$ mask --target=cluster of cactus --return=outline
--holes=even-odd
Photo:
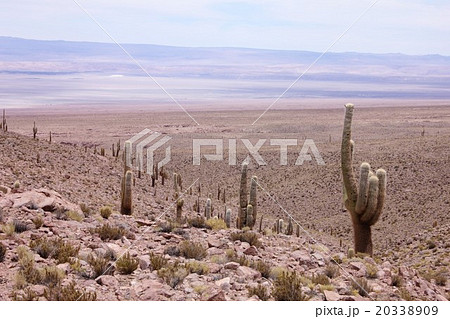
[[[0,124],[0,129],[1,129],[5,132],[7,132],[8,128],[6,118],[6,113],[4,108],[3,110],[3,115],[2,122]]]
[[[239,198],[239,204],[240,202],[237,224],[237,228],[241,229],[245,227],[253,228],[256,222],[257,214],[257,177],[255,176],[251,177],[250,194],[250,198],[248,198],[247,179],[247,170],[248,166],[247,163],[243,163],[242,167]]]
[[[346,109],[341,149],[341,167],[343,176],[344,192],[344,203],[351,216],[354,234],[354,251],[373,255],[373,250],[371,234],[371,226],[377,222],[382,212],[385,200],[386,192],[386,173],[384,169],[379,169],[374,173],[372,172],[369,164],[365,162],[361,164],[359,186],[358,185],[354,174],[352,162],[354,149],[354,143],[351,137],[351,127],[354,107],[353,104],[345,104]]]
[[[116,145],[117,145],[117,149],[116,150],[115,145],[113,142],[112,147],[112,156],[118,158],[120,150],[120,138],[119,140]]]
[[[36,139],[36,136],[38,132],[38,127],[37,129],[36,125],[34,121],[33,130],[33,139]]]

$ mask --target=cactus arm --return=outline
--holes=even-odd
[[[376,210],[374,215],[369,222],[371,224],[369,225],[374,225],[378,220],[382,212],[384,205],[386,194],[386,171],[383,169],[378,169],[376,172],[376,177],[377,175],[379,181],[378,184],[378,197]]]
[[[356,204],[355,211],[357,214],[361,214],[363,212],[367,205],[368,195],[369,177],[370,169],[370,164],[369,164],[365,162],[361,164],[360,171],[359,189]]]
[[[360,219],[361,223],[366,223],[370,221],[374,216],[377,208],[378,194],[378,187],[379,181],[377,177],[372,175],[369,179],[369,186],[368,193],[367,206],[365,210]]]
[[[344,188],[347,199],[345,204],[350,211],[354,211],[357,199],[357,186],[355,178],[352,167],[352,156],[353,144],[351,140],[351,128],[354,104],[345,104],[346,109],[344,125],[341,148],[341,167],[343,176]]]

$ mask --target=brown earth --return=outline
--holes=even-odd
[[[77,258],[58,266],[67,274],[64,283],[74,279],[78,286],[97,292],[97,299],[118,300],[205,300],[210,298],[232,300],[248,299],[248,288],[259,283],[273,292],[276,274],[263,278],[254,263],[263,260],[276,273],[278,267],[294,270],[303,277],[304,293],[313,300],[362,298],[352,287],[352,278],[366,278],[372,290],[367,298],[388,300],[409,299],[443,300],[450,292],[448,280],[449,251],[450,171],[448,167],[450,151],[450,106],[419,107],[402,107],[356,108],[353,126],[353,138],[356,144],[355,169],[365,160],[373,167],[386,169],[388,178],[387,201],[382,217],[373,229],[374,257],[347,258],[347,249],[352,246],[351,222],[348,213],[343,209],[339,154],[344,108],[320,110],[273,110],[264,115],[255,125],[251,125],[261,113],[252,110],[196,112],[191,114],[201,125],[196,124],[183,112],[151,112],[144,109],[63,111],[59,110],[7,110],[9,133],[0,132],[0,183],[7,194],[0,192],[3,225],[0,240],[6,247],[5,261],[0,264],[0,300],[10,299],[13,291],[23,291],[27,284],[18,285],[16,275],[21,268],[16,249],[38,237],[59,238],[81,247]],[[249,139],[253,145],[260,139],[267,139],[259,152],[268,165],[256,165],[252,157],[248,175],[257,175],[261,187],[258,193],[258,215],[264,215],[260,248],[249,249],[250,245],[229,239],[238,230],[210,230],[193,228],[183,223],[171,231],[163,224],[176,217],[173,203],[172,172],[182,174],[184,191],[192,184],[193,194],[185,193],[184,216],[194,217],[193,207],[201,184],[200,204],[203,211],[208,192],[212,195],[215,216],[231,207],[233,220],[237,215],[240,165],[228,166],[228,140],[237,138],[238,164],[248,155],[240,139]],[[120,139],[122,143],[145,127],[171,136],[172,161],[165,167],[169,177],[164,187],[159,180],[155,191],[148,175],[135,179],[133,217],[120,215],[120,186],[123,170],[122,161],[111,156],[111,145]],[[149,267],[149,253],[163,254],[167,248],[188,239],[207,247],[207,254],[200,263],[210,271],[206,274],[191,273],[173,289]],[[138,258],[141,266],[130,275],[115,274],[96,281],[87,259],[90,254],[102,256],[112,249],[116,258],[128,246],[132,256]],[[203,158],[200,166],[192,166],[192,142],[194,138],[224,138],[224,161],[208,162]],[[314,160],[300,166],[294,165],[305,139],[313,139],[325,162],[323,167]],[[330,280],[332,287],[324,287],[307,280],[314,274],[324,273],[336,255],[342,259],[340,275]],[[288,220],[287,211],[303,228],[299,237],[273,234],[270,230],[277,219]],[[104,243],[91,229],[106,222],[121,227],[129,235]],[[279,165],[279,148],[270,145],[269,139],[297,138],[299,146],[289,146],[287,166]],[[7,235],[7,224],[19,220],[27,225],[27,231]],[[36,268],[56,264],[54,258],[44,259],[34,253]],[[105,222],[99,214],[100,208],[106,205],[113,207],[113,215]],[[80,221],[68,220],[58,207],[78,212]],[[29,284],[42,300],[45,284]],[[226,204],[217,199],[217,188],[225,189]],[[44,225],[37,229],[31,220],[40,214]],[[188,263],[184,258],[165,255],[172,262]],[[34,120],[38,129],[38,140],[31,139]],[[99,152],[103,146],[107,155],[94,154],[94,148]],[[162,159],[164,148],[160,148],[155,159]],[[403,283],[396,287],[392,281],[400,277]],[[228,264],[241,256],[241,265]],[[204,153],[213,153],[213,148],[203,148]],[[50,130],[52,134],[52,144],[47,141]],[[233,250],[236,257],[225,258]],[[80,204],[89,208],[81,211]]]

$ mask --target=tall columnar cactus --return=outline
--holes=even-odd
[[[132,171],[132,143],[128,141],[126,141],[124,147],[124,154],[123,152],[124,160],[124,168],[125,172],[130,171]]]
[[[228,228],[232,227],[231,226],[231,209],[227,209],[225,215],[225,222]]]
[[[238,226],[239,224],[238,228],[241,229],[246,226],[247,216],[247,211],[246,213],[248,203],[247,188],[247,163],[242,164],[241,176],[240,187],[239,200],[240,202],[238,220],[239,218]]]
[[[248,225],[251,228],[253,228],[256,222],[257,216],[257,176],[253,176],[251,180],[250,194],[249,199],[249,203],[252,207],[252,223]]]
[[[293,233],[293,225],[292,218],[289,218],[288,227],[287,225],[286,235],[292,235]]]
[[[371,226],[377,222],[382,212],[385,200],[386,192],[386,172],[382,169],[378,169],[374,174],[371,170],[369,164],[365,162],[361,164],[359,185],[357,184],[352,165],[354,147],[354,143],[351,139],[351,128],[353,112],[354,108],[353,104],[345,104],[346,109],[341,149],[341,167],[343,176],[344,190],[344,203],[351,216],[354,234],[354,251],[373,255],[373,248],[371,234]]]
[[[181,221],[182,219],[182,209],[184,204],[184,200],[183,198],[179,198],[177,201],[176,213],[176,217],[177,221]]]
[[[174,192],[177,193],[178,193],[178,182],[177,173],[173,173],[173,184]]]
[[[37,131],[38,133],[38,127],[37,129],[36,125],[34,121],[33,128],[33,139],[36,139]]]
[[[205,215],[206,219],[210,219],[211,217],[211,200],[209,197],[206,202],[205,211]]]
[[[126,215],[132,215],[133,211],[132,198],[132,190],[133,176],[133,172],[129,170],[125,174],[122,185],[121,204],[121,214]]]

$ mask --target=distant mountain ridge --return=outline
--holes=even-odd
[[[169,79],[173,81],[166,84],[170,89],[188,99],[206,94],[210,98],[269,98],[279,94],[305,71],[321,53],[306,51],[291,51],[239,48],[227,48],[181,47],[146,44],[122,44],[126,51],[138,61],[148,73],[157,78]],[[33,102],[34,96],[18,91],[17,87],[27,81],[39,96],[43,94],[46,102],[54,91],[67,92],[71,89],[70,97],[77,95],[88,80],[105,84],[116,101],[119,97],[115,85],[124,92],[123,96],[145,99],[150,99],[146,83],[137,84],[137,79],[148,75],[125,54],[120,47],[113,43],[32,40],[0,36],[0,74],[12,89],[7,98],[12,103],[22,97]],[[302,77],[301,84],[291,88],[284,98],[297,97],[336,97],[438,99],[450,99],[450,56],[426,55],[417,56],[401,54],[339,53],[328,52]],[[121,84],[105,80],[92,80],[96,77],[104,78],[123,76]],[[86,102],[95,94],[85,87]],[[71,77],[71,85],[67,79],[56,79],[55,75]],[[52,81],[53,89],[42,81]],[[100,93],[104,95],[106,89],[103,85]],[[126,86],[130,91],[123,91]],[[17,80],[17,86],[12,80]]]

